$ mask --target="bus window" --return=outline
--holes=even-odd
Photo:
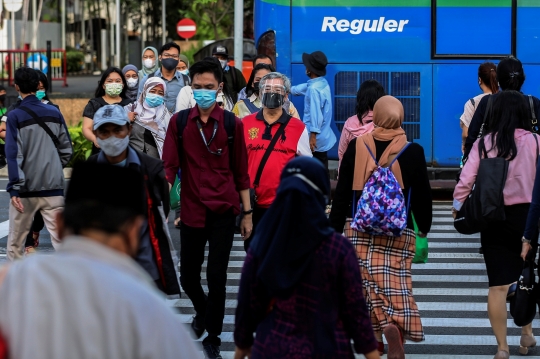
[[[516,9],[516,0],[469,0],[467,4],[453,0],[434,0],[432,11],[432,58],[468,58],[492,56],[500,57],[509,55],[514,53],[515,43],[515,34],[513,20]]]
[[[273,61],[275,68],[276,66],[276,53],[275,32],[272,30],[263,33],[259,38],[257,42],[257,54],[263,54],[271,57]]]

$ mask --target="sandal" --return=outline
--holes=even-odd
[[[388,344],[388,348],[387,359],[405,359],[405,355],[404,351],[402,334],[400,330],[397,326],[393,324],[389,324],[386,328],[384,328],[383,332]]]

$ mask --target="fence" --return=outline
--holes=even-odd
[[[8,81],[9,86],[13,86],[14,82],[14,74],[16,69],[22,66],[27,66],[42,71],[47,75],[49,82],[54,81],[63,81],[63,87],[67,87],[67,59],[65,50],[59,49],[50,49],[50,56],[47,56],[47,50],[0,50],[0,81]],[[52,88],[52,83],[49,84]]]

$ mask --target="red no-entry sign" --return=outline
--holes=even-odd
[[[196,24],[193,20],[188,18],[184,18],[177,23],[177,32],[179,36],[185,39],[188,39],[192,37],[196,34]]]

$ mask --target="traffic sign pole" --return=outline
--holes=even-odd
[[[52,67],[52,60],[51,41],[47,39],[46,46],[46,52],[48,67]],[[49,92],[52,93],[52,72],[50,68],[48,68],[48,70],[46,74],[49,84]]]

